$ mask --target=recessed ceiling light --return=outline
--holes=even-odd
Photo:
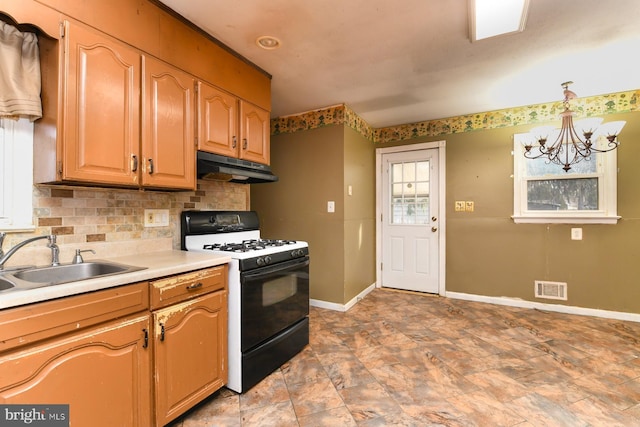
[[[259,47],[264,48],[262,49],[273,50],[278,48],[282,45],[281,44],[280,40],[275,37],[271,36],[261,36],[257,38],[256,43]]]

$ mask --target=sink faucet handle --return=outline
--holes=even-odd
[[[84,262],[83,258],[81,254],[83,252],[90,252],[94,254],[95,254],[95,251],[91,249],[84,250],[76,249],[76,252],[74,258],[72,262],[74,264],[79,264]]]
[[[0,232],[0,258],[4,255],[3,246],[4,239],[6,235],[6,232]]]

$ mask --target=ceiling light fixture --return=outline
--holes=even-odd
[[[576,94],[568,89],[569,85],[574,83],[569,81],[562,84],[564,96],[563,104],[564,110],[560,115],[562,122],[560,129],[556,129],[552,126],[543,126],[532,129],[528,135],[528,141],[524,143],[524,156],[529,159],[536,159],[542,157],[547,157],[549,162],[563,166],[565,173],[569,171],[572,165],[584,160],[590,160],[591,154],[612,151],[619,146],[617,136],[627,122],[623,121],[608,122],[601,126],[602,118],[593,117],[577,121],[574,128],[573,117],[576,113],[570,109],[570,100],[577,98]],[[547,144],[548,138],[556,138],[552,144]],[[533,143],[537,143],[537,150],[532,151]],[[582,133],[584,140],[579,137],[578,132]]]
[[[273,50],[278,48],[282,45],[279,39],[275,37],[271,36],[261,36],[256,39],[256,44],[260,47],[267,50]]]
[[[472,42],[500,35],[514,33],[523,31],[526,23],[528,9],[530,0],[468,0],[469,14],[470,38]]]

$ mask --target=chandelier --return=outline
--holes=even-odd
[[[527,140],[524,144],[524,156],[529,159],[534,159],[546,157],[548,162],[560,165],[567,173],[571,168],[571,166],[583,160],[590,160],[592,153],[601,153],[611,151],[617,148],[619,144],[617,136],[627,122],[623,121],[609,122],[601,125],[603,119],[594,117],[576,121],[574,126],[573,118],[576,113],[570,109],[570,100],[577,98],[576,94],[568,89],[569,85],[574,83],[569,81],[562,84],[564,95],[563,105],[565,110],[559,115],[562,119],[561,128],[556,130],[553,126],[544,126],[535,128],[530,131]],[[550,140],[554,140],[551,144],[546,143]],[[581,140],[579,133],[583,136]]]

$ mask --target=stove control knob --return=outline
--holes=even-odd
[[[268,255],[264,257],[264,263],[266,264],[270,264],[272,260],[272,258]]]
[[[263,257],[258,257],[260,258],[257,258],[256,262],[258,266],[262,266],[265,265],[265,261]]]

